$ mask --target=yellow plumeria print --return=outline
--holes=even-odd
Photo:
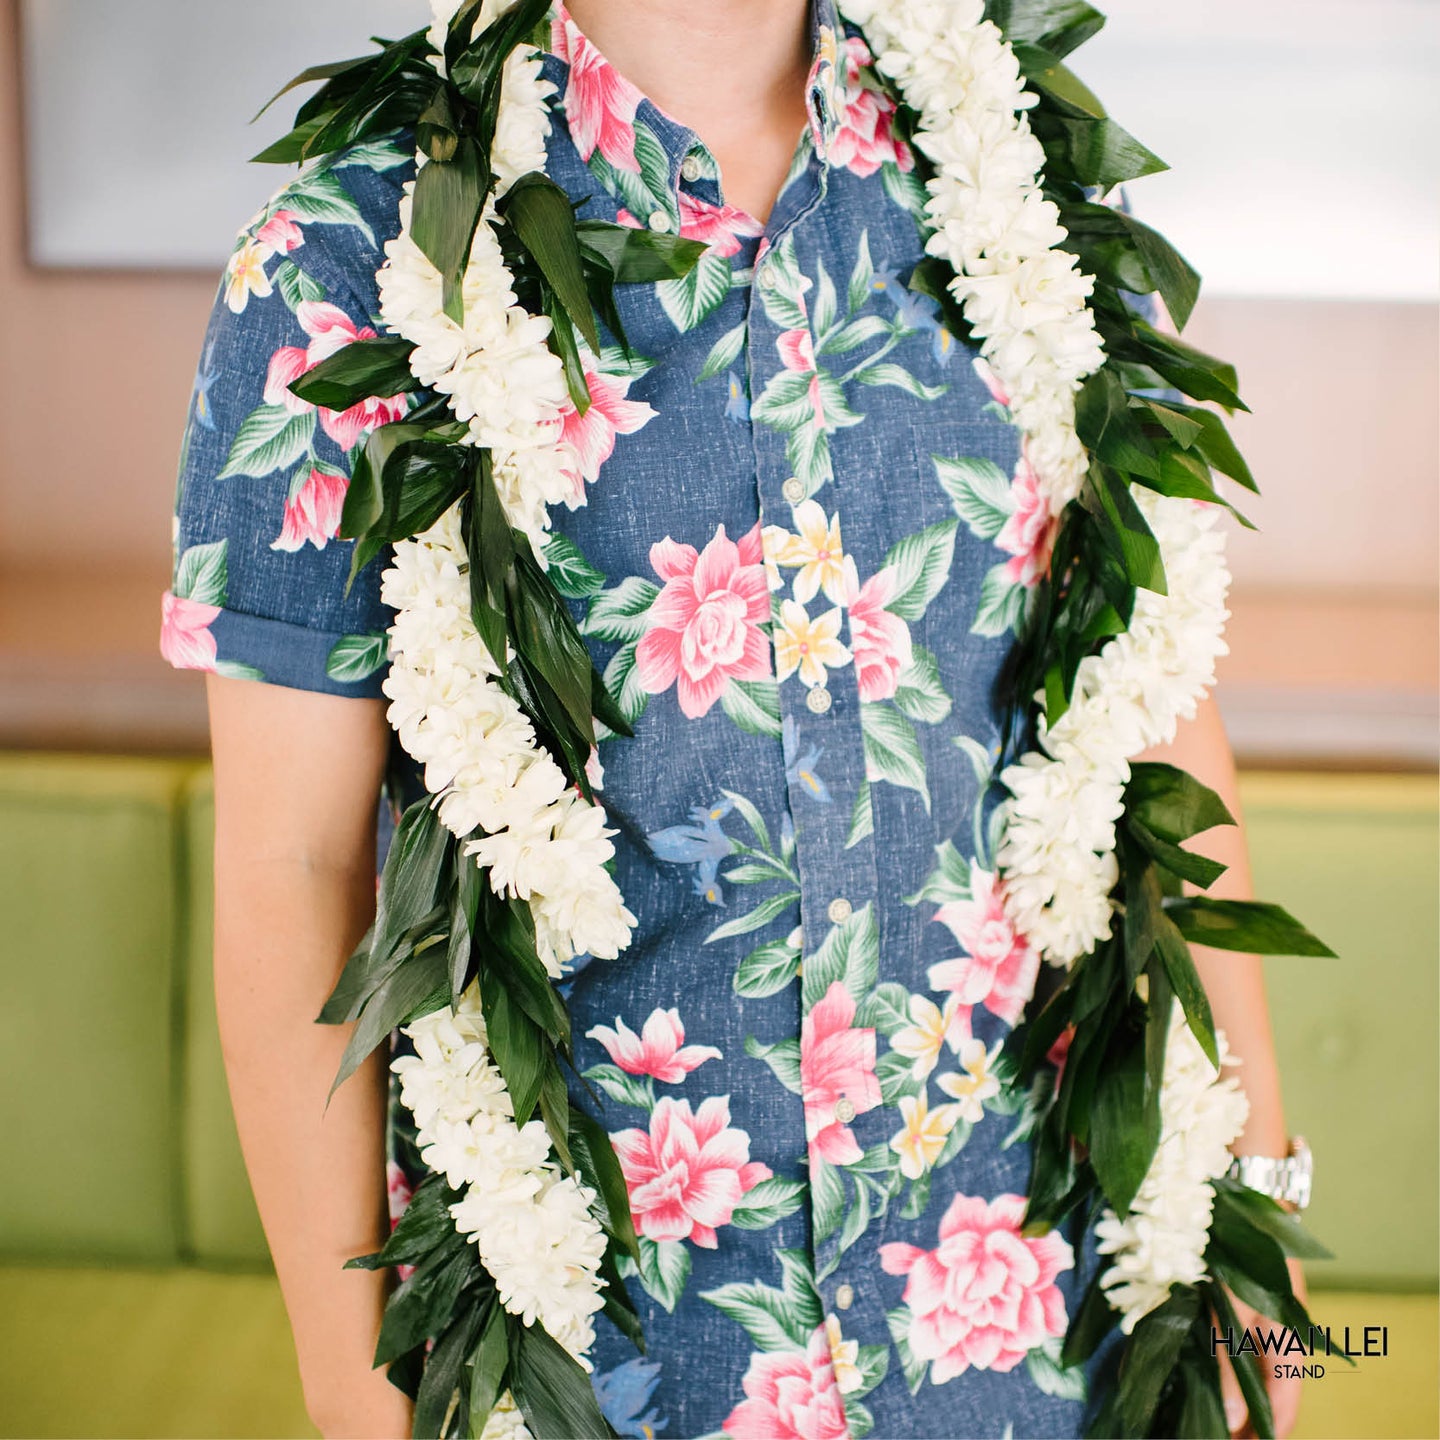
[[[802,605],[788,599],[781,603],[779,621],[774,634],[777,680],[783,681],[798,670],[802,684],[812,688],[824,684],[828,669],[838,668],[850,662],[850,652],[838,638],[842,620],[841,609],[833,608],[812,620]]]
[[[779,566],[799,568],[792,585],[795,601],[805,605],[822,591],[833,605],[844,606],[846,598],[843,551],[838,514],[828,517],[819,503],[810,498],[792,511],[796,534],[777,526],[767,526],[762,534],[766,556]]]
[[[933,1111],[929,1109],[926,1094],[922,1091],[918,1096],[901,1096],[900,1107],[904,1126],[889,1142],[889,1147],[898,1154],[901,1173],[908,1179],[917,1180],[933,1165],[944,1148],[949,1135],[960,1116],[959,1107],[955,1105],[942,1105]]]
[[[972,1038],[964,1041],[957,1053],[962,1070],[941,1075],[937,1082],[941,1090],[953,1098],[962,1117],[974,1124],[983,1118],[983,1101],[999,1094],[1000,1082],[993,1070],[1002,1046],[1000,1041],[988,1052],[982,1039]]]
[[[890,1039],[890,1047],[912,1061],[911,1075],[918,1080],[925,1080],[935,1068],[944,1044],[948,1040],[953,1051],[958,1051],[961,1045],[969,1038],[958,996],[952,993],[946,998],[943,1009],[924,995],[916,994],[910,997],[908,1008],[911,1023],[896,1032]]]

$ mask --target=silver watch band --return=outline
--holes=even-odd
[[[1286,1157],[1246,1156],[1236,1157],[1227,1171],[1229,1177],[1276,1200],[1293,1204],[1298,1209],[1303,1209],[1310,1203],[1313,1174],[1313,1162],[1310,1150],[1303,1137],[1292,1138],[1290,1152]]]

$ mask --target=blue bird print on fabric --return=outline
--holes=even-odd
[[[653,1408],[641,1413],[649,1401],[661,1377],[661,1364],[637,1357],[595,1377],[594,1388],[603,1415],[619,1436],[650,1440],[668,1427],[668,1418],[661,1418]]]
[[[734,809],[733,800],[723,799],[708,807],[693,807],[689,812],[692,823],[672,826],[647,834],[647,842],[658,859],[672,863],[697,866],[693,889],[712,905],[723,906],[725,902],[719,880],[718,865],[733,853],[733,843],[721,827],[721,821]]]
[[[747,423],[750,417],[750,404],[743,382],[734,371],[727,373],[727,401],[724,414],[726,418],[737,423]]]
[[[782,746],[786,777],[792,785],[797,785],[819,803],[830,804],[832,797],[825,782],[814,770],[823,752],[823,747],[811,746],[801,754],[798,727],[793,717],[787,715],[782,722]]]
[[[942,368],[947,367],[955,347],[954,336],[939,320],[939,304],[934,298],[906,286],[894,268],[876,269],[872,282],[872,288],[883,292],[895,306],[898,320],[906,329],[929,334],[931,338],[931,353]]]

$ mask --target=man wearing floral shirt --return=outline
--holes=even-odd
[[[1038,983],[1040,959],[1004,917],[995,865],[1002,670],[1056,534],[995,379],[910,280],[923,252],[923,186],[865,46],[825,0],[737,0],[705,9],[580,0],[554,10],[544,72],[557,92],[547,170],[589,216],[704,241],[707,252],[686,277],[616,291],[628,347],[613,335],[587,375],[594,404],[563,421],[577,458],[573,509],[558,513],[547,561],[636,737],[600,747],[605,805],[619,829],[616,877],[639,926],[619,962],[577,963],[568,991],[579,1067],[597,1092],[627,1181],[642,1254],[629,1283],[650,1343],[645,1360],[606,1323],[595,1346],[597,1392],[618,1433],[763,1437],[1070,1435],[1080,1433],[1088,1377],[1059,1366],[1060,1338],[1098,1260],[1084,1230],[1024,1235],[1027,1097],[1008,1082],[999,1047]],[[380,1067],[336,1095],[325,1124],[286,1097],[329,1086],[337,1037],[307,1026],[374,904],[360,873],[384,757],[385,610],[374,560],[345,594],[350,544],[335,537],[355,443],[406,408],[404,397],[335,413],[297,399],[288,383],[377,324],[376,280],[414,148],[404,134],[302,173],[242,232],[213,313],[177,491],[176,565],[161,642],[172,663],[210,670],[219,817],[218,994],[242,1139],[291,1313],[312,1413],[326,1434],[408,1433],[405,1398],[370,1369],[381,1277],[337,1268],[375,1240],[369,1177],[388,1159],[392,1221],[424,1173],[409,1116],[393,1095],[382,1126]],[[1226,1020],[1246,1060],[1257,1144],[1280,1122],[1261,1027]],[[1201,778],[1229,764],[1209,713],[1188,732]],[[402,798],[424,793],[410,764]]]

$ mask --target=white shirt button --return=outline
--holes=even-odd
[[[818,715],[827,712],[831,706],[832,698],[829,691],[823,687],[816,686],[808,691],[806,699],[807,706],[810,711]]]
[[[835,924],[842,924],[852,916],[852,905],[845,897],[838,897],[830,902],[827,911],[828,919]]]
[[[672,228],[672,222],[668,213],[663,210],[657,209],[648,218],[648,226],[651,231],[659,233],[668,233]]]
[[[791,477],[782,484],[782,493],[786,501],[792,505],[799,505],[806,497],[805,484],[797,477]]]
[[[773,266],[768,265],[759,271],[758,282],[762,289],[768,291],[774,290],[780,282]]]
[[[848,1123],[854,1119],[856,1114],[855,1107],[848,1097],[842,1096],[835,1105],[835,1116],[841,1123]]]
[[[702,171],[702,164],[698,156],[692,153],[685,156],[681,165],[681,176],[686,182],[693,183],[700,178]]]
[[[838,1310],[848,1310],[853,1305],[855,1294],[853,1287],[847,1283],[842,1283],[835,1291],[835,1305]]]

